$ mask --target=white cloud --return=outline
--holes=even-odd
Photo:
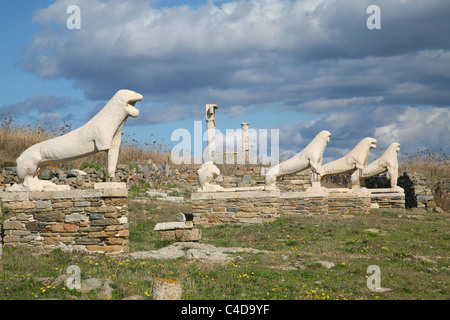
[[[450,112],[449,108],[429,108],[420,110],[412,107],[393,109],[387,107],[378,109],[363,108],[344,112],[333,112],[318,119],[281,128],[280,139],[282,151],[300,152],[321,130],[327,130],[331,132],[331,139],[323,156],[330,160],[343,156],[355,146],[359,141],[367,136],[372,137],[378,140],[376,149],[371,151],[371,161],[381,154],[393,142],[400,142],[402,152],[413,153],[419,149],[439,150],[442,146],[443,150],[450,150],[450,141],[449,136]]]
[[[375,134],[383,145],[387,145],[391,142],[399,142],[404,150],[414,151],[416,149],[438,149],[442,147],[447,150],[450,146],[450,140],[449,136],[450,130],[450,110],[445,108],[431,108],[423,110],[412,108],[407,108],[404,113],[388,120],[386,125],[375,128]]]

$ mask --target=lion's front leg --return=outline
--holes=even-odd
[[[391,188],[396,188],[397,186],[398,173],[398,169],[392,168],[393,167],[388,167],[388,173],[390,178],[390,182]]]
[[[116,147],[114,147],[106,151],[106,162],[105,166],[107,174],[107,181],[112,181],[115,175],[115,172],[118,161],[119,154],[120,144]]]
[[[118,161],[120,149],[121,141],[121,137],[122,129],[124,125],[126,118],[120,125],[117,130],[111,141],[111,146],[106,152],[106,166],[105,166],[107,173],[107,181],[111,181],[114,176],[115,176],[115,172]]]

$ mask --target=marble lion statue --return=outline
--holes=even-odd
[[[203,163],[201,167],[197,170],[200,187],[197,191],[211,191],[211,192],[223,190],[222,186],[210,184],[214,181],[212,180],[216,179],[220,174],[220,170],[214,165],[212,161],[208,161],[204,163]]]
[[[91,120],[84,125],[66,134],[41,142],[30,147],[23,152],[17,159],[17,173],[20,181],[27,190],[42,190],[51,185],[57,186],[48,181],[42,181],[37,178],[40,172],[49,164],[64,161],[71,160],[83,157],[102,151],[106,152],[106,168],[109,179],[114,177],[120,149],[122,129],[125,123],[126,119],[130,116],[134,118],[139,115],[139,110],[134,106],[136,102],[144,99],[142,95],[130,90],[119,90],[111,99]]]
[[[356,188],[360,186],[361,179],[372,177],[383,173],[388,172],[390,178],[390,182],[391,188],[397,188],[398,168],[398,160],[397,155],[400,150],[400,144],[393,141],[381,157],[369,164],[363,169],[361,173],[358,171],[354,172],[351,177],[352,187]]]
[[[358,169],[363,169],[367,164],[368,159],[370,150],[376,148],[376,144],[377,140],[373,138],[367,137],[362,140],[345,156],[336,160],[326,164],[321,167],[320,178],[321,179],[326,176],[343,174],[350,173]]]
[[[291,158],[276,165],[267,172],[265,180],[265,189],[273,189],[278,178],[285,175],[296,173],[311,167],[313,172],[319,174],[321,170],[322,157],[325,149],[330,139],[331,133],[325,130],[317,134],[313,140],[300,152]]]

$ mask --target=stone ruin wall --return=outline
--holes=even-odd
[[[159,165],[150,162],[149,164],[132,167],[125,165],[118,165],[116,171],[116,181],[131,184],[148,183],[153,187],[164,185],[168,182],[181,184],[185,187],[194,191],[199,187],[197,171],[201,165],[170,165],[166,163]],[[448,183],[443,180],[436,189],[430,185],[426,178],[420,173],[405,172],[398,177],[398,185],[405,190],[405,208],[412,208],[417,207],[431,210],[438,206],[448,207]],[[217,165],[222,173],[215,182],[225,188],[264,186],[264,175],[268,168],[260,165]],[[78,170],[63,170],[56,168],[44,170],[40,176],[41,180],[48,180],[58,184],[70,185],[72,189],[92,189],[94,184],[104,180],[104,171],[91,168],[81,170],[87,174],[81,175]],[[310,168],[301,172],[283,177],[277,182],[277,186],[281,191],[292,192],[301,192],[311,187],[310,180]],[[321,185],[329,188],[344,187],[350,188],[350,175],[345,175],[326,177]],[[18,182],[14,167],[0,168],[0,190],[7,184]],[[389,188],[389,182],[385,174],[365,180],[365,187],[370,188]],[[436,200],[435,194],[439,193]]]
[[[280,216],[280,202],[279,200],[280,194],[277,189],[272,191],[246,191],[210,193],[206,192],[192,194],[192,206],[194,214],[194,224],[206,226],[220,224],[243,223],[255,223],[272,222]]]
[[[65,251],[78,251],[116,253],[129,252],[128,242],[129,232],[127,198],[128,193],[126,188],[112,188],[110,189],[76,190],[62,191],[22,192],[0,192],[0,197],[2,204],[2,242],[6,246],[30,247],[36,252],[44,252],[59,248]]]
[[[350,190],[341,188],[331,191],[303,192],[284,192],[280,190],[226,191],[222,191],[213,193],[205,192],[192,193],[192,207],[194,215],[194,224],[206,226],[221,224],[244,223],[258,223],[271,222],[278,218],[283,214],[346,214],[369,213],[371,209],[371,197],[369,192],[353,192]]]

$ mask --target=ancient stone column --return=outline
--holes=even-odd
[[[210,160],[214,162],[216,154],[215,132],[215,109],[218,109],[218,106],[214,104],[206,104],[206,112],[207,134],[207,144],[209,159],[207,160]]]
[[[241,123],[242,133],[242,143],[244,155],[244,158],[245,164],[249,164],[249,134],[248,130],[249,126],[249,123]]]

